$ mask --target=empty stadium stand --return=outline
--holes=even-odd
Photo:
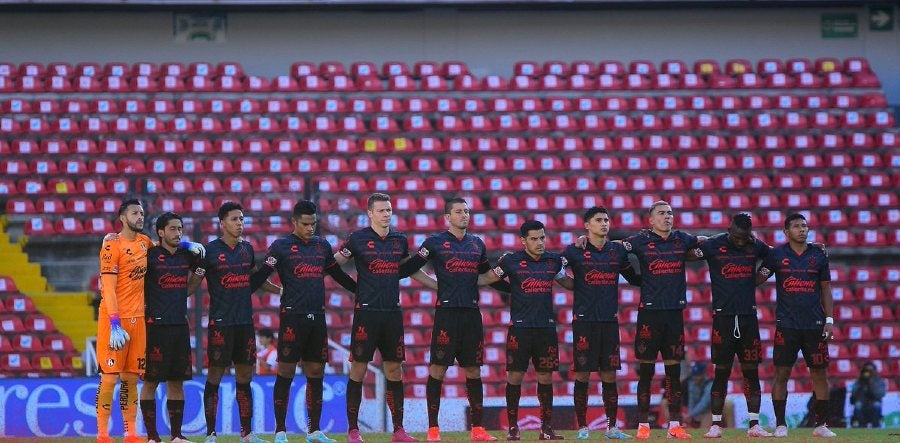
[[[875,75],[864,58],[823,59],[694,61],[520,61],[508,75],[474,76],[464,62],[375,63],[296,62],[286,74],[267,79],[249,74],[237,63],[27,63],[0,63],[0,200],[10,223],[33,240],[61,238],[98,240],[113,228],[111,221],[122,196],[141,195],[150,215],[169,210],[187,215],[187,232],[207,240],[216,236],[215,208],[225,200],[238,200],[246,206],[245,233],[258,252],[291,228],[285,216],[299,196],[312,198],[321,205],[320,231],[334,246],[351,230],[368,225],[363,211],[367,192],[392,193],[396,227],[408,234],[414,246],[444,225],[440,214],[444,196],[463,195],[474,210],[473,227],[493,253],[520,247],[515,231],[524,219],[534,217],[547,224],[551,248],[561,248],[581,232],[580,212],[591,205],[605,205],[613,211],[615,237],[644,227],[644,209],[660,197],[673,203],[679,228],[696,234],[723,231],[732,212],[753,212],[757,235],[772,245],[785,241],[781,228],[785,212],[800,211],[810,219],[815,241],[825,242],[833,253],[833,280],[840,330],[832,350],[837,376],[852,379],[862,361],[874,360],[886,376],[897,376],[898,347],[882,340],[897,338],[900,268],[851,259],[862,253],[895,252],[900,239],[900,214],[896,191],[900,185],[900,132]],[[76,369],[70,344],[4,278],[0,373],[9,376],[62,373]],[[423,396],[433,293],[407,282],[402,297],[406,310],[408,391]],[[690,334],[694,358],[709,357],[709,289],[704,267],[688,269]],[[488,363],[482,371],[487,381],[502,381],[507,312],[495,293],[482,291]],[[349,299],[339,288],[328,286],[332,340],[349,345]],[[277,300],[256,295],[257,326],[277,327]],[[639,292],[622,284],[623,321],[634,321]],[[622,346],[626,393],[636,389],[633,351]],[[773,306],[758,311],[765,334],[773,335]],[[559,292],[560,323],[569,324],[570,294]],[[459,383],[447,383],[445,395],[465,395]],[[563,371],[558,390],[569,394],[573,385]],[[560,341],[571,343],[569,326],[561,326]],[[772,301],[772,285],[760,289],[760,298]],[[808,379],[798,378],[796,389],[808,389]],[[623,343],[634,341],[623,329]],[[463,381],[455,371],[447,380]]]

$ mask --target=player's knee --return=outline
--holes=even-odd
[[[314,363],[303,363],[303,369],[304,373],[307,377],[320,378],[324,377],[324,365],[320,363]],[[282,375],[282,368],[283,367],[279,366],[279,375],[286,378],[293,378],[293,364],[291,368],[285,368],[285,372],[290,373],[287,375]]]
[[[524,372],[516,371],[507,371],[507,383],[515,385],[520,385],[524,378]]]
[[[284,363],[279,363],[277,370],[277,375],[283,378],[293,379],[296,372],[296,365],[292,364]],[[308,376],[315,376],[306,372],[308,372],[305,367],[304,372]]]
[[[481,378],[481,368],[476,366],[477,367],[469,367],[465,368],[465,375],[467,379],[472,379]]]
[[[536,375],[537,382],[541,384],[551,384],[552,382],[552,372],[537,372]]]
[[[616,375],[615,371],[600,371],[600,377],[601,381],[607,383],[612,383],[616,381]],[[588,382],[590,374],[585,372],[586,375],[584,380],[578,379],[581,381]],[[576,379],[578,376],[576,373]]]
[[[168,381],[166,385],[167,389],[167,395],[170,397],[183,397],[183,382],[179,381]],[[153,390],[156,391],[156,387],[154,384]]]
[[[253,370],[253,366],[249,365],[235,365],[235,379],[237,383],[249,383],[252,379]]]
[[[443,380],[445,376],[447,370],[447,366],[433,364],[429,366],[429,375],[433,378],[437,380]],[[465,373],[468,378],[473,378],[470,371],[467,369]]]
[[[384,361],[383,366],[385,377],[389,380],[400,380],[402,376],[401,366],[400,362],[392,362]]]

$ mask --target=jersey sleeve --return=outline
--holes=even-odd
[[[512,260],[510,259],[509,255],[504,255],[506,256],[501,257],[497,264],[493,269],[494,274],[501,279],[504,278],[509,271]]]
[[[771,276],[777,268],[777,264],[775,260],[774,254],[769,253],[763,261],[758,270],[758,274],[766,279],[770,278]]]
[[[401,237],[403,241],[401,242],[402,252],[401,257],[405,257],[409,255],[409,240],[407,236],[401,233],[400,237]]]
[[[337,261],[334,258],[332,245],[323,239],[321,242],[324,250],[328,251],[328,255],[327,253],[324,260],[324,269],[332,268],[330,267],[337,265]]]
[[[765,260],[769,255],[772,248],[766,243],[757,237],[756,241],[757,251],[757,258],[761,260]]]
[[[487,259],[486,247],[481,239],[476,237],[481,251],[478,261],[478,274],[488,271],[490,268],[490,264],[488,258]]]
[[[211,267],[211,261],[215,254],[212,248],[212,242],[205,245],[207,253],[204,258],[203,258],[197,262],[193,269],[194,273],[199,276],[205,276],[206,271]]]
[[[429,237],[422,242],[416,253],[419,257],[425,260],[429,260],[431,255],[434,251],[432,239],[435,237]]]
[[[275,269],[279,261],[281,253],[279,253],[281,240],[279,239],[273,242],[269,247],[267,251],[263,262],[265,266],[270,268]]]
[[[830,282],[831,278],[830,273],[830,268],[829,261],[827,257],[824,253],[820,253],[821,259],[820,257],[819,272],[819,282]]]
[[[351,234],[340,246],[338,252],[343,256],[348,259],[353,257],[355,252],[354,244],[353,240],[354,238],[354,234]]]
[[[700,241],[698,237],[693,235],[688,234],[684,234],[685,244],[686,242],[687,249],[692,249],[696,248],[700,245]]]
[[[118,267],[119,253],[118,240],[110,240],[112,239],[103,241],[100,253],[100,274],[108,274],[117,275],[119,270]]]
[[[623,246],[619,245],[617,248],[622,255],[621,256],[622,263],[620,265],[620,273],[634,272],[634,270],[630,260],[628,258],[627,252]]]

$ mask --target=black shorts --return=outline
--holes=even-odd
[[[748,315],[718,314],[713,319],[713,326],[711,342],[711,350],[712,362],[717,365],[731,365],[736,354],[741,364],[754,363],[758,364],[761,360],[761,344],[758,321],[756,315],[752,314]]]
[[[526,328],[509,326],[507,337],[506,362],[507,371],[516,371],[523,372],[527,371],[530,361],[534,365],[536,372],[551,372],[559,370],[559,359],[558,338],[555,328]]]
[[[442,308],[435,310],[434,322],[430,352],[430,363],[435,365],[450,366],[457,360],[462,368],[482,366],[484,359],[484,332],[480,310],[465,308]]]
[[[144,376],[144,381],[157,382],[190,380],[192,376],[192,354],[190,344],[190,334],[188,325],[172,325],[146,324],[146,370]]]
[[[808,368],[823,368],[828,366],[830,360],[827,343],[823,336],[823,328],[812,330],[793,329],[776,327],[774,342],[773,359],[775,366],[790,367],[796,362],[798,350],[802,352]]]
[[[378,311],[356,310],[353,317],[351,334],[351,352],[350,361],[363,362],[372,362],[376,348],[380,353],[383,361],[401,362],[405,360],[403,315],[401,311]]]
[[[644,310],[638,312],[635,342],[635,355],[637,359],[655,361],[660,353],[663,360],[684,360],[684,326],[682,310]]]
[[[281,314],[280,321],[278,344],[278,362],[297,364],[299,361],[323,363],[328,360],[328,343],[327,328],[324,314],[293,314]]]
[[[233,363],[237,365],[254,365],[256,361],[256,340],[254,326],[250,325],[214,325],[208,327],[208,344],[207,355],[210,367],[228,367]]]
[[[575,320],[573,326],[574,367],[576,372],[614,371],[621,369],[620,356],[620,342],[618,322],[605,322],[581,321]]]

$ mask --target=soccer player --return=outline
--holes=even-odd
[[[622,244],[609,241],[610,220],[608,209],[601,207],[590,207],[583,215],[584,226],[587,231],[587,243],[583,249],[574,244],[567,247],[562,254],[575,278],[566,277],[574,286],[573,324],[575,381],[574,403],[579,429],[577,438],[581,440],[591,439],[586,417],[590,373],[598,370],[602,384],[602,395],[608,421],[605,437],[609,439],[627,439],[631,437],[617,429],[616,422],[618,399],[616,380],[616,370],[620,369],[618,307],[618,277],[621,273],[631,284],[639,286],[641,281],[628,260],[628,253]]]
[[[464,370],[466,378],[466,386],[470,407],[471,441],[495,441],[496,437],[489,435],[482,425],[483,391],[480,368],[484,360],[484,332],[479,304],[478,275],[490,270],[483,241],[467,232],[471,214],[465,199],[453,198],[446,201],[443,214],[449,226],[447,231],[431,236],[423,242],[416,255],[401,265],[401,274],[409,274],[421,268],[428,260],[432,261],[438,283],[438,289],[430,353],[431,358],[426,390],[429,424],[426,440],[432,442],[441,441],[438,421],[442,383],[448,367],[456,360]]]
[[[757,282],[761,283],[774,274],[776,278],[776,326],[774,352],[774,361],[776,370],[772,396],[776,419],[775,437],[787,437],[788,431],[785,416],[787,397],[787,385],[798,351],[802,351],[811,376],[815,398],[814,412],[815,420],[814,437],[836,437],[835,433],[828,429],[826,422],[829,397],[827,370],[829,359],[827,340],[833,338],[833,302],[830,283],[830,273],[828,257],[824,250],[807,243],[809,228],[805,216],[793,212],[785,219],[784,232],[788,239],[787,243],[772,249],[758,272]]]
[[[648,439],[650,435],[649,419],[650,391],[657,355],[661,354],[664,363],[666,394],[669,407],[670,420],[667,433],[668,438],[687,439],[691,437],[680,424],[682,402],[681,369],[680,361],[684,359],[684,333],[683,310],[686,306],[686,286],[685,263],[687,252],[697,246],[699,238],[673,229],[674,217],[671,206],[666,201],[657,201],[649,208],[649,221],[652,229],[627,238],[623,244],[637,257],[641,270],[641,294],[637,323],[637,335],[635,339],[635,353],[639,362],[638,403],[638,439]]]
[[[393,426],[392,442],[418,442],[416,438],[409,435],[403,428],[403,413],[404,393],[401,364],[405,357],[403,316],[400,309],[399,280],[405,276],[399,272],[400,263],[408,257],[408,243],[406,235],[391,229],[392,207],[389,194],[375,193],[367,199],[367,214],[371,226],[353,232],[334,255],[335,260],[341,265],[353,258],[357,272],[357,287],[351,337],[351,366],[347,390],[348,443],[362,443],[358,422],[358,415],[362,397],[362,383],[369,364],[377,348],[382,358],[387,387],[386,401],[392,416]],[[413,278],[436,289],[433,279],[428,285],[419,270]]]
[[[256,343],[252,312],[252,294],[256,288],[251,285],[251,277],[254,272],[254,251],[249,243],[241,239],[244,218],[242,205],[229,201],[219,206],[218,215],[222,236],[206,244],[206,256],[195,269],[189,282],[189,292],[193,292],[203,279],[207,278],[210,299],[207,354],[209,367],[203,396],[207,430],[206,443],[214,443],[218,440],[215,432],[219,399],[218,392],[220,382],[227,368],[233,363],[235,371],[236,397],[240,419],[242,443],[267,443],[252,433],[251,426],[253,408],[251,383],[256,356]],[[265,282],[263,288],[270,292],[279,293],[280,288]]]
[[[691,254],[708,262],[712,291],[713,319],[712,344],[712,360],[715,365],[714,378],[711,391],[711,405],[712,423],[704,438],[718,438],[722,437],[723,411],[727,393],[727,385],[735,355],[741,364],[749,418],[748,437],[769,437],[773,436],[759,425],[759,414],[761,395],[758,366],[761,360],[761,346],[759,328],[756,312],[755,290],[756,286],[755,270],[758,260],[765,259],[770,249],[766,243],[752,236],[752,219],[747,213],[740,213],[733,216],[727,232],[712,236],[702,242]]]
[[[123,226],[120,233],[105,236],[100,252],[100,289],[102,298],[99,308],[97,343],[96,351],[101,375],[96,398],[96,411],[98,431],[97,443],[112,443],[113,439],[109,435],[109,425],[114,387],[121,380],[119,404],[124,421],[125,443],[143,442],[137,434],[136,421],[138,401],[137,383],[140,375],[144,373],[145,361],[146,330],[144,320],[144,279],[147,268],[147,254],[152,244],[151,239],[142,233],[145,218],[143,206],[137,199],[123,201],[118,210],[118,217]]]
[[[306,443],[335,443],[333,439],[327,437],[319,428],[322,409],[324,367],[328,353],[328,333],[325,318],[325,290],[324,277],[326,273],[352,293],[356,290],[356,284],[335,261],[331,245],[324,239],[315,235],[318,218],[316,205],[306,199],[295,204],[291,217],[294,232],[275,241],[271,244],[258,277],[264,279],[276,270],[284,289],[281,294],[277,373],[274,388],[274,407],[276,423],[275,443],[288,443],[285,423],[288,409],[290,389],[298,362],[302,361],[303,372],[307,380],[306,389],[307,429]]]
[[[510,306],[511,324],[508,329],[506,357],[507,373],[506,397],[509,428],[507,440],[515,441],[521,439],[518,423],[518,411],[522,382],[531,360],[536,372],[538,397],[542,424],[539,436],[539,440],[559,440],[563,437],[555,433],[551,426],[553,401],[552,372],[559,370],[559,355],[555,313],[553,307],[552,285],[554,281],[565,278],[563,258],[558,254],[546,251],[544,224],[535,220],[528,220],[520,226],[520,238],[525,250],[503,255],[494,269],[480,275],[478,281],[479,285],[487,285],[508,277],[511,287]]]
[[[155,393],[160,382],[166,382],[168,399],[166,403],[173,443],[191,443],[181,433],[185,400],[183,382],[192,378],[192,360],[186,303],[188,292],[188,278],[192,264],[198,257],[189,253],[191,242],[182,242],[183,222],[180,216],[171,212],[167,212],[158,217],[154,227],[159,238],[159,244],[150,248],[147,254],[147,273],[145,278],[146,334],[146,369],[141,394],[140,406],[148,436],[148,443],[158,443],[162,441],[157,431],[157,422]]]

